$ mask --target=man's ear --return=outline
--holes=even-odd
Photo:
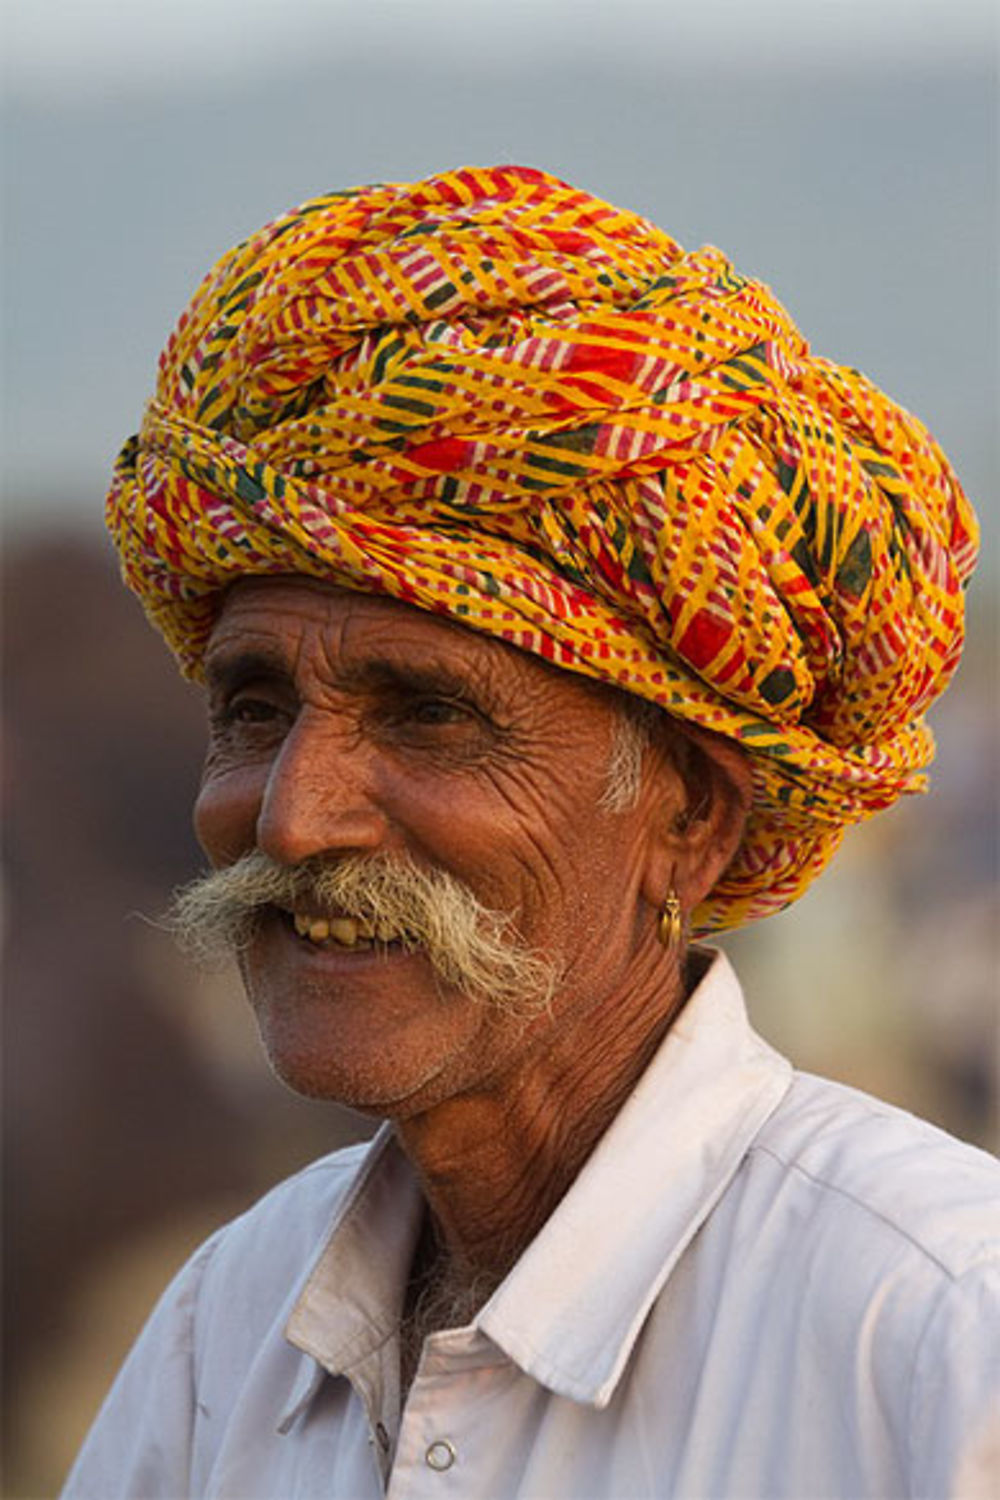
[[[733,858],[741,841],[752,798],[752,775],[748,758],[740,747],[722,736],[667,720],[653,731],[651,774],[655,789],[658,781],[664,794],[658,804],[664,813],[651,838],[643,892],[652,905],[660,907],[669,890],[674,889],[687,913],[706,897]]]

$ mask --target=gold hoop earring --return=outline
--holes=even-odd
[[[680,899],[672,886],[665,899],[659,920],[658,932],[659,940],[669,952],[679,950],[683,934],[683,916]]]

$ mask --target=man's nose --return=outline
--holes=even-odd
[[[291,730],[270,768],[257,820],[256,837],[258,848],[282,864],[295,864],[311,856],[375,850],[383,845],[388,824],[374,797],[372,752],[362,743],[353,740],[336,724],[300,719]]]

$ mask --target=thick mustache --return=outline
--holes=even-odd
[[[509,915],[490,909],[462,882],[444,870],[419,867],[406,858],[382,853],[331,860],[316,857],[293,867],[278,864],[260,851],[252,851],[231,865],[202,876],[176,893],[167,921],[182,947],[197,960],[211,962],[246,949],[257,934],[264,909],[273,907],[319,915],[329,912],[386,927],[402,935],[406,946],[425,950],[439,978],[473,997],[524,1014],[535,1014],[549,1003],[557,980],[555,965],[527,949],[512,930]]]

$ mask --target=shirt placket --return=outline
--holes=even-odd
[[[487,1461],[481,1411],[490,1401],[490,1388],[509,1379],[510,1367],[500,1352],[478,1332],[472,1329],[428,1339],[404,1409],[387,1491],[387,1500],[468,1500],[468,1496],[492,1493],[502,1464]],[[498,1433],[497,1442],[507,1442]]]

